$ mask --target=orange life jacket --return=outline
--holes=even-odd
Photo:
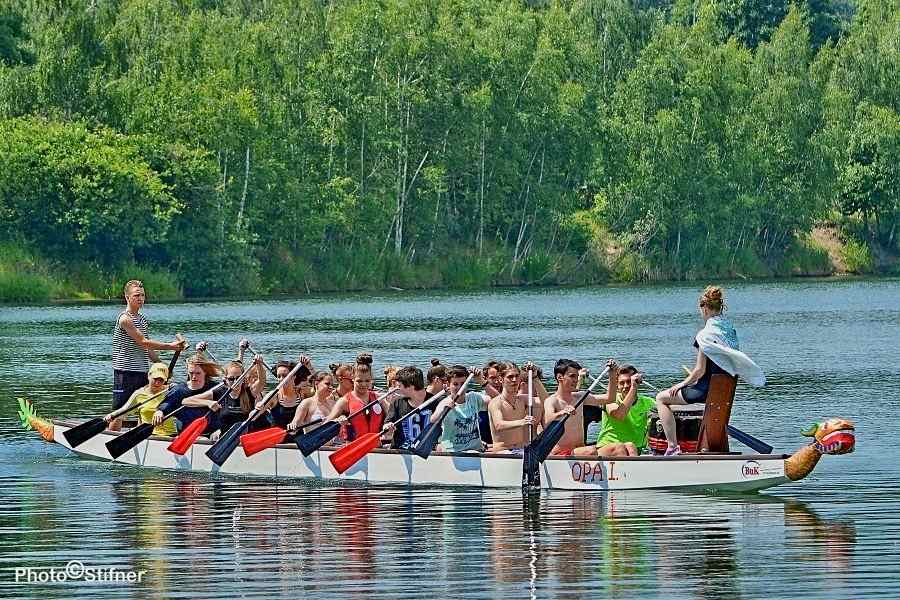
[[[379,432],[383,425],[385,417],[383,408],[380,403],[376,403],[368,409],[355,416],[349,421],[351,431],[348,432],[348,441],[354,440],[358,437],[367,433]],[[368,391],[368,401],[364,403],[358,400],[351,391],[345,396],[348,401],[348,405],[349,415],[363,408],[366,404],[370,403],[378,397],[373,391]]]

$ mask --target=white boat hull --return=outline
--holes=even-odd
[[[221,468],[204,455],[211,443],[201,437],[182,457],[166,450],[171,439],[153,436],[118,458],[115,462],[143,467],[258,477],[271,477],[409,485],[513,488],[522,486],[522,458],[514,455],[434,452],[427,460],[409,453],[383,449],[375,449],[343,474],[337,474],[328,458],[333,449],[322,449],[305,459],[293,443],[267,449],[249,458],[238,447]],[[784,455],[685,455],[673,457],[647,456],[610,460],[551,457],[543,463],[540,474],[542,488],[570,490],[689,489],[721,491],[755,491],[786,483]],[[72,450],[79,455],[93,459],[113,461],[104,444],[118,434],[107,431],[94,437]],[[62,434],[77,422],[53,421],[54,440],[71,449]]]

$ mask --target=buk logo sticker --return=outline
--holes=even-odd
[[[372,409],[372,412],[377,415],[381,414],[382,412],[382,408],[379,404],[375,404]]]
[[[744,478],[747,478],[760,476],[760,464],[756,461],[746,461],[742,467],[741,471]]]

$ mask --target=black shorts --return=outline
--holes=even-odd
[[[148,383],[148,376],[147,372],[141,372],[114,370],[113,394],[112,409],[115,411],[125,405],[135,391],[147,385]]]
[[[280,404],[276,404],[270,411],[271,420],[274,426],[278,426],[286,428],[288,424],[292,422],[296,412],[297,406],[290,407],[286,407]]]
[[[680,390],[682,397],[687,404],[703,403],[706,401],[708,393],[708,388],[704,387],[699,387],[695,385],[687,386]]]

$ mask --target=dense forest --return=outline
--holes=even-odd
[[[845,270],[897,272],[900,192],[900,0],[440,0],[0,0],[0,299],[19,301],[58,297],[117,296],[125,279],[142,277],[155,298],[362,289],[574,283],[829,273],[834,260],[813,232],[824,227],[838,240]]]

